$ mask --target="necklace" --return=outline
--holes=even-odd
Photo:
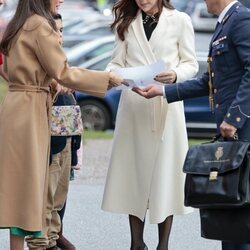
[[[158,23],[158,18],[153,15],[146,15],[146,16],[143,20],[143,24],[145,24],[150,20],[151,20],[150,24],[153,25],[151,24]]]

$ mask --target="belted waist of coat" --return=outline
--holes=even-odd
[[[46,103],[47,113],[48,117],[48,121],[49,127],[50,127],[52,108],[52,98],[51,94],[50,87],[44,87],[31,85],[27,85],[12,83],[9,84],[9,89],[7,89],[11,92],[31,92],[40,93],[44,93],[44,92],[48,94],[47,96]]]
[[[31,85],[27,85],[12,83],[10,83],[9,86],[9,91],[14,92],[12,91],[23,92],[45,92],[50,93],[50,88],[48,87],[44,87]]]

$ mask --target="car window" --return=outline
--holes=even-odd
[[[207,63],[206,58],[203,59],[198,61],[199,65],[199,70],[197,74],[198,78],[199,77],[203,75],[203,73],[207,72],[207,67],[208,67]]]
[[[187,7],[187,1],[183,0],[172,0],[171,3],[177,10],[181,11],[185,11]]]
[[[114,46],[114,42],[110,42],[102,45],[96,48],[94,48],[88,51],[88,52],[81,56],[77,57],[70,61],[70,65],[75,66],[77,66],[85,62],[90,59],[100,55],[109,51],[113,49]]]
[[[111,35],[112,33],[111,29],[109,28],[111,27],[99,27],[101,28],[97,28],[89,31],[88,34],[89,35],[93,35],[91,34],[98,36],[104,36]]]
[[[109,62],[110,62],[111,58],[110,56],[110,58],[106,58],[101,60],[94,64],[89,67],[88,68],[88,69],[95,70],[104,70]]]
[[[200,14],[199,14],[201,18],[216,18],[217,20],[218,17],[209,13],[208,12],[206,8],[200,10]]]

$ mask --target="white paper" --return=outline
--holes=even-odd
[[[122,85],[116,88],[117,89],[121,89],[129,87],[129,88],[138,87],[144,87],[150,84],[155,83],[161,84],[161,83],[154,80],[155,76],[160,73],[164,71],[165,71],[165,65],[163,61],[159,61],[159,62],[147,65],[135,67],[123,68],[118,68],[112,69],[112,71],[120,75],[128,85],[129,86]]]

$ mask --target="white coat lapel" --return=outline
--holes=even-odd
[[[163,8],[162,12],[159,19],[158,23],[154,31],[153,32],[149,41],[149,44],[152,50],[154,49],[154,46],[158,46],[159,45],[159,41],[165,42],[167,45],[167,41],[162,41],[162,37],[165,32],[167,32],[168,19],[173,13],[173,11],[165,8]]]
[[[131,24],[136,38],[142,50],[145,57],[147,63],[150,64],[157,61],[153,53],[149,43],[145,34],[142,22],[142,14],[140,10],[135,20]]]

